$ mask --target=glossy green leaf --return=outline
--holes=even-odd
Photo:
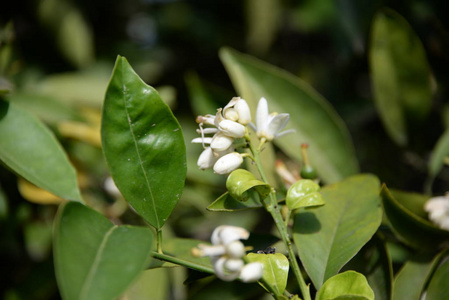
[[[315,299],[318,300],[346,299],[361,299],[359,300],[365,299],[374,300],[374,293],[368,283],[366,279],[362,274],[352,271],[348,271],[343,273],[336,275],[327,280],[320,289],[319,289]]]
[[[228,177],[226,182],[226,186],[228,190],[230,195],[235,199],[240,201],[244,201],[248,200],[251,194],[251,190],[255,191],[259,194],[262,199],[266,198],[270,194],[271,190],[270,185],[264,182],[257,179],[253,174],[246,170],[242,169],[237,169],[231,173]]]
[[[438,140],[431,154],[428,165],[429,175],[427,183],[427,188],[430,192],[433,180],[440,172],[444,165],[444,161],[445,157],[449,156],[449,130],[448,128]]]
[[[212,203],[207,207],[207,210],[212,211],[234,211],[261,207],[263,206],[256,194],[251,195],[255,197],[251,197],[244,202],[236,200],[227,192],[218,198]]]
[[[293,75],[254,58],[229,49],[221,49],[220,56],[232,80],[237,91],[250,105],[251,110],[255,113],[257,104],[260,98],[264,97],[268,100],[270,111],[276,111],[280,113],[290,112],[290,121],[286,128],[294,128],[296,132],[274,141],[284,152],[298,161],[302,160],[300,148],[302,143],[309,143],[309,156],[312,166],[316,168],[320,177],[327,182],[335,182],[357,172],[358,168],[351,139],[343,122],[326,100],[311,87]]]
[[[449,232],[438,228],[427,220],[417,215],[408,209],[396,200],[385,185],[384,185],[381,192],[383,208],[391,228],[399,240],[414,248],[421,249],[426,249],[430,250],[438,248],[441,244],[449,240]]]
[[[276,295],[282,295],[286,287],[289,269],[289,262],[286,256],[280,253],[270,254],[263,254],[249,253],[245,258],[250,262],[258,262],[263,264],[263,273],[262,277],[265,285],[269,285],[268,290]]]
[[[79,189],[78,189],[75,170],[70,163],[63,149],[51,131],[42,123],[33,116],[15,105],[15,104],[0,100],[0,160],[17,173],[32,183],[62,198],[75,201],[82,201]]]
[[[443,251],[443,252],[434,257],[429,253],[419,253],[406,262],[395,278],[392,300],[400,300],[404,299],[411,300],[420,300],[430,278],[447,251]]]
[[[321,192],[325,205],[312,210],[302,209],[295,215],[294,232],[294,240],[299,252],[299,256],[315,287],[319,289],[324,281],[336,274],[371,238],[381,223],[382,215],[379,198],[380,183],[376,177],[371,175],[357,175],[335,184],[324,187]]]
[[[312,180],[302,179],[295,183],[288,189],[286,199],[286,203],[289,209],[292,210],[303,207],[307,207],[320,206],[325,204],[320,193],[318,193],[320,186]]]
[[[423,45],[406,20],[392,9],[384,9],[376,15],[373,22],[370,52],[370,63],[374,88],[376,104],[385,128],[392,139],[400,145],[405,145],[407,141],[407,122],[412,120],[416,122],[427,117],[430,112],[432,101],[431,82],[430,71]]]
[[[186,151],[182,132],[179,124],[168,107],[160,98],[157,92],[141,80],[128,63],[125,58],[118,56],[116,63],[106,94],[103,110],[102,129],[102,142],[105,156],[113,179],[124,197],[141,216],[157,229],[162,227],[179,200],[184,184],[186,173]]]
[[[449,299],[449,288],[448,284],[449,272],[449,260],[446,256],[446,260],[440,265],[438,267],[431,279],[427,289],[426,300],[432,300]]]
[[[76,202],[68,202],[60,207],[55,223],[54,234],[54,257],[57,281],[62,297],[66,300],[92,299],[99,300],[115,299],[126,290],[131,283],[138,277],[147,265],[150,255],[153,234],[149,228],[129,226],[114,226],[106,217],[91,209]]]

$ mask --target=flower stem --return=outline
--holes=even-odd
[[[211,268],[198,264],[175,257],[157,252],[153,252],[152,255],[155,258],[164,261],[169,262],[193,269],[199,271],[211,274],[214,274],[214,270]]]
[[[265,208],[271,215],[280,234],[281,238],[287,249],[288,253],[288,258],[290,263],[290,267],[292,268],[296,278],[304,300],[311,300],[310,292],[309,287],[305,282],[300,269],[294,252],[292,243],[289,237],[288,230],[285,222],[284,221],[277,202],[275,192],[273,189],[269,196],[269,201],[262,201]],[[259,146],[256,150],[253,145],[249,142],[250,149],[252,153],[257,167],[259,172],[262,179],[265,183],[269,183],[264,172],[259,155],[261,146]]]
[[[161,254],[163,254],[162,247],[162,229],[158,228],[160,229],[156,229],[157,233],[157,252]]]

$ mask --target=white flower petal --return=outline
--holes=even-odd
[[[228,259],[227,259],[224,265],[225,269],[231,272],[240,272],[240,271],[244,265],[244,261],[242,259],[238,258],[230,258]]]
[[[224,281],[231,281],[239,277],[239,272],[227,272],[225,268],[225,264],[228,258],[224,257],[220,257],[213,265],[215,273],[217,277]]]
[[[230,148],[233,143],[234,139],[230,137],[220,132],[219,132],[213,137],[211,142],[210,145],[213,151],[217,152],[221,152],[225,151]]]
[[[198,167],[202,170],[212,168],[215,164],[217,162],[217,158],[215,157],[211,148],[209,147],[207,147],[200,155],[197,162]]]
[[[207,137],[203,138],[199,137],[198,138],[194,138],[191,142],[191,143],[195,143],[210,144],[212,142],[212,138],[211,137]]]
[[[245,126],[236,122],[229,120],[223,119],[222,121],[218,123],[218,129],[224,134],[234,138],[241,138],[244,136],[245,132]]]
[[[200,124],[200,123],[210,125],[215,125],[215,118],[216,116],[208,114],[208,115],[203,116],[199,116],[196,118],[196,122]]]
[[[204,244],[199,244],[197,248],[201,250],[201,256],[207,256],[214,257],[221,256],[226,253],[226,247],[223,245],[216,245],[212,246]]]
[[[239,117],[238,120],[239,123],[245,125],[249,124],[251,121],[251,112],[249,107],[247,103],[244,99],[239,98],[239,99],[237,102],[234,106],[234,108],[237,112]]]
[[[241,155],[240,154],[236,152],[232,152],[223,156],[217,160],[213,167],[214,172],[218,174],[227,174],[237,169],[243,163],[243,159]]]
[[[246,254],[244,245],[243,244],[240,240],[234,240],[234,241],[226,243],[224,243],[226,250],[227,255],[232,258],[240,258],[244,256]]]
[[[275,116],[271,119],[267,125],[266,130],[266,137],[268,141],[270,141],[274,139],[278,134],[287,124],[289,120],[289,114],[283,113],[285,114],[280,114]]]
[[[258,280],[262,277],[263,273],[263,265],[260,263],[256,262],[252,262],[245,265],[241,270],[239,278],[244,282],[246,283],[250,282],[254,282]]]
[[[245,229],[241,227],[226,225],[221,225],[216,228],[213,232],[211,237],[211,241],[213,245],[225,245],[234,241],[240,240],[242,239],[246,240],[249,236],[249,232]]]

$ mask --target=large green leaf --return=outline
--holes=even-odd
[[[427,183],[427,188],[430,192],[433,180],[438,174],[444,166],[444,161],[445,157],[449,156],[449,130],[448,128],[438,140],[434,148],[430,157],[428,165],[429,173],[429,177]]]
[[[76,175],[75,170],[70,163],[63,149],[51,131],[42,123],[33,116],[15,105],[15,104],[0,100],[0,160],[17,173],[34,184],[62,198],[82,202],[81,196],[77,184]]]
[[[223,49],[220,53],[221,58],[239,94],[246,99],[254,113],[258,100],[262,97],[266,98],[272,110],[281,113],[290,112],[290,121],[287,128],[294,128],[296,132],[287,137],[278,138],[275,142],[282,150],[296,160],[301,161],[301,144],[307,142],[310,146],[309,156],[312,165],[316,168],[321,178],[327,182],[335,182],[357,172],[358,168],[351,139],[343,122],[328,102],[311,87],[293,75],[254,58],[229,49]]]
[[[395,198],[384,184],[381,192],[383,208],[386,216],[394,233],[396,234],[397,238],[406,244],[414,248],[432,250],[437,248],[449,240],[449,232],[438,228],[427,220],[419,216],[395,199]]]
[[[107,91],[103,109],[102,128],[102,142],[105,156],[113,179],[124,197],[138,213],[156,228],[161,228],[176,205],[181,195],[186,175],[186,152],[183,136],[179,124],[168,107],[160,98],[157,92],[151,87],[145,84],[134,71],[125,58],[118,56],[117,61]]]
[[[376,15],[373,22],[370,52],[370,63],[374,88],[376,104],[385,128],[392,139],[401,146],[407,143],[407,121],[418,121],[424,119],[430,113],[432,97],[430,71],[424,49],[419,39],[405,19],[393,10],[385,9]]]
[[[116,299],[141,273],[147,265],[150,255],[152,240],[152,233],[150,228],[129,226],[115,226],[106,218],[94,210],[75,202],[68,202],[60,207],[56,219],[54,231],[54,256],[57,281],[62,295],[65,300],[85,300],[92,299],[99,300]]]
[[[300,209],[295,216],[294,231],[294,240],[299,252],[299,256],[315,287],[319,289],[324,281],[336,274],[371,238],[381,223],[382,214],[379,197],[380,181],[373,175],[358,175],[349,178],[339,183],[324,187],[321,192],[325,205],[312,210]]]
[[[435,273],[432,277],[428,286],[427,291],[426,300],[432,300],[449,299],[449,287],[448,283],[449,273],[449,260],[446,256],[446,259],[438,268]]]
[[[400,300],[404,299],[413,300],[417,300],[421,299],[422,294],[431,276],[444,256],[446,251],[445,251],[434,257],[429,253],[420,253],[416,255],[405,264],[404,265],[395,278],[392,300]]]
[[[365,299],[374,300],[374,294],[368,283],[366,279],[362,274],[352,271],[348,271],[334,276],[327,280],[318,292],[316,296],[316,300],[349,299],[355,300],[359,300]]]
[[[139,278],[126,292],[120,299],[132,300],[153,299],[167,299],[168,297],[170,285],[169,278],[168,270],[164,269],[160,269],[156,270],[147,270],[143,272]]]

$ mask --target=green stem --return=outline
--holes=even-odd
[[[171,256],[157,252],[153,252],[152,255],[153,257],[163,261],[170,262],[176,264],[193,269],[199,271],[207,273],[214,274],[215,273],[213,269],[208,267],[204,266],[191,262]]]
[[[297,279],[299,287],[303,296],[304,300],[311,300],[310,292],[309,287],[305,282],[298,264],[295,254],[293,250],[292,242],[290,240],[287,228],[282,217],[276,198],[274,189],[271,191],[269,201],[262,201],[265,208],[271,215],[280,234],[281,238],[283,242],[287,248],[290,265]],[[249,142],[250,149],[252,153],[255,160],[256,165],[259,171],[260,175],[262,179],[265,183],[269,183],[267,179],[260,161],[259,151],[261,147],[259,146],[256,150],[253,145]]]
[[[163,254],[162,247],[162,229],[158,228],[160,229],[156,229],[157,233],[157,252],[161,254]]]

